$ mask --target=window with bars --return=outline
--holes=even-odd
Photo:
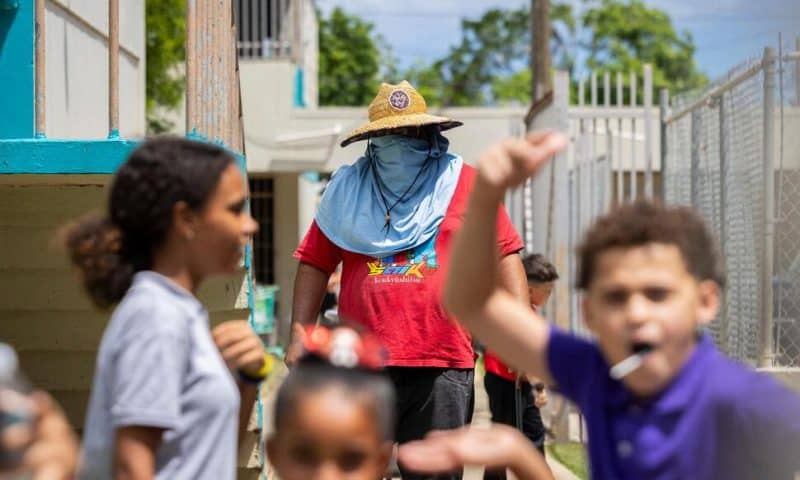
[[[253,239],[253,271],[257,284],[275,284],[274,263],[274,182],[271,178],[251,178],[249,179],[250,193],[250,202],[251,214],[260,227]]]
[[[259,58],[282,57],[290,54],[290,44],[288,40],[285,22],[290,0],[235,0],[238,38],[238,55],[243,58]]]

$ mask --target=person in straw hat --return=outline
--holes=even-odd
[[[463,125],[457,120],[428,114],[424,98],[406,80],[396,85],[383,83],[369,107],[369,122],[350,133],[340,145],[366,140],[364,155],[335,172],[322,197],[315,219],[294,255],[299,261],[293,297],[293,341],[286,360],[292,364],[302,327],[315,321],[331,273],[342,263],[338,313],[341,318],[363,325],[375,332],[388,351],[388,373],[397,390],[396,442],[401,443],[422,438],[429,430],[458,428],[468,423],[472,417],[474,353],[469,333],[452,321],[440,305],[437,284],[455,232],[460,226],[475,172],[459,156],[449,151],[449,141],[440,132]],[[497,247],[502,256],[503,284],[523,301],[527,298],[526,276],[518,253],[524,246],[504,210],[497,225]],[[422,478],[405,471],[402,478]],[[438,478],[461,478],[460,472]]]

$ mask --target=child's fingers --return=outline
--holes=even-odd
[[[33,441],[34,435],[34,431],[30,424],[26,423],[18,423],[3,428],[0,432],[0,451],[21,451]]]
[[[537,137],[533,142],[529,139],[516,141],[507,145],[508,152],[515,164],[519,166],[527,173],[533,173],[545,162],[565,148],[567,144],[567,140],[565,136],[556,132],[551,132],[541,137]]]
[[[423,473],[433,473],[450,471],[460,467],[461,463],[452,454],[451,450],[446,443],[436,438],[419,441],[410,442],[399,447],[398,454],[398,460],[404,467],[413,471]]]
[[[212,332],[212,336],[217,347],[222,350],[228,346],[239,342],[247,338],[255,335],[249,325],[246,321],[232,321],[218,325]]]
[[[222,357],[228,364],[234,368],[252,370],[256,370],[260,369],[264,362],[263,345],[257,338],[248,338],[239,342],[232,344],[221,350]]]
[[[552,129],[546,129],[534,131],[527,133],[525,137],[526,141],[535,145],[540,143],[554,133],[556,131]]]

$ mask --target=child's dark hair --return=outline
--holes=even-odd
[[[79,269],[85,289],[96,306],[106,309],[121,300],[130,285],[135,272],[151,268],[153,251],[164,242],[173,220],[173,207],[178,202],[184,202],[192,209],[200,211],[214,191],[224,170],[235,161],[233,157],[220,147],[176,137],[165,136],[147,140],[133,152],[115,174],[111,188],[106,217],[93,216],[85,218],[65,229],[65,242],[71,262]]]
[[[538,253],[526,255],[522,260],[528,282],[544,283],[553,282],[559,278],[556,268],[542,255]]]
[[[604,251],[619,247],[636,247],[651,243],[658,243],[674,245],[678,248],[688,271],[698,280],[713,280],[723,288],[725,281],[725,274],[717,244],[702,218],[693,209],[686,207],[666,207],[659,203],[647,200],[641,200],[620,207],[599,219],[587,232],[582,243],[578,248],[579,263],[576,286],[580,289],[587,289],[593,278],[596,259]]]
[[[327,388],[341,388],[354,401],[363,402],[373,415],[382,441],[394,442],[395,400],[394,386],[383,373],[369,371],[362,369],[337,367],[313,357],[308,357],[293,368],[279,389],[274,410],[274,424],[276,433],[281,430],[283,424],[291,415],[302,395],[320,391]]]

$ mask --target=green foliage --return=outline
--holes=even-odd
[[[626,83],[630,72],[641,72],[644,63],[652,63],[655,89],[666,87],[675,92],[685,91],[703,85],[707,80],[698,70],[694,61],[694,42],[688,33],[677,34],[669,17],[663,10],[646,7],[641,0],[595,0],[589,2],[590,7],[578,19],[569,3],[552,3],[550,7],[552,34],[550,45],[554,68],[564,69],[574,76],[576,54],[581,50],[587,54],[586,69],[598,72],[623,72]],[[428,65],[416,63],[407,73],[408,79],[422,90],[431,104],[454,105],[479,105],[517,103],[530,104],[531,76],[529,65],[530,43],[529,7],[514,10],[492,9],[477,20],[462,20],[462,41],[450,50],[448,55]],[[576,32],[579,24],[584,31]]]
[[[146,18],[146,91],[147,127],[149,133],[161,133],[172,128],[171,122],[164,118],[161,112],[175,108],[180,104],[184,90],[184,76],[177,67],[185,60],[185,0],[146,0],[145,10]]]
[[[526,103],[530,97],[530,73],[528,67],[530,47],[530,17],[528,7],[510,10],[490,9],[478,20],[462,20],[462,38],[460,44],[451,48],[449,54],[428,67],[418,65],[408,71],[406,76],[415,85],[426,85],[426,81],[436,78],[440,79],[433,88],[440,91],[430,96],[429,103],[447,105],[469,105],[513,102],[518,101]],[[554,25],[551,46],[559,68],[571,68],[572,60],[566,49],[565,36],[573,34],[576,25],[570,4],[556,4],[550,9],[551,19]],[[527,76],[527,84],[522,84]]]
[[[337,6],[328,18],[324,18],[319,14],[319,104],[324,105],[342,105],[359,106],[368,104],[376,94],[379,84],[378,76],[383,66],[386,71],[390,66],[381,64],[381,54],[378,44],[379,40],[373,37],[373,25],[347,13]],[[384,72],[390,75],[394,72]]]
[[[687,31],[680,34],[676,32],[667,13],[656,8],[649,8],[640,0],[603,0],[583,15],[582,24],[590,33],[590,39],[586,46],[589,56],[586,67],[597,72],[623,72],[627,81],[627,72],[641,72],[643,64],[648,63],[653,65],[654,86],[656,90],[664,87],[676,92],[686,91],[702,86],[708,80],[698,70],[694,61],[695,47],[691,36]]]
[[[494,98],[501,103],[514,103],[524,105],[530,103],[530,94],[532,78],[531,70],[526,68],[518,71],[508,76],[495,78],[492,82],[491,89]]]

